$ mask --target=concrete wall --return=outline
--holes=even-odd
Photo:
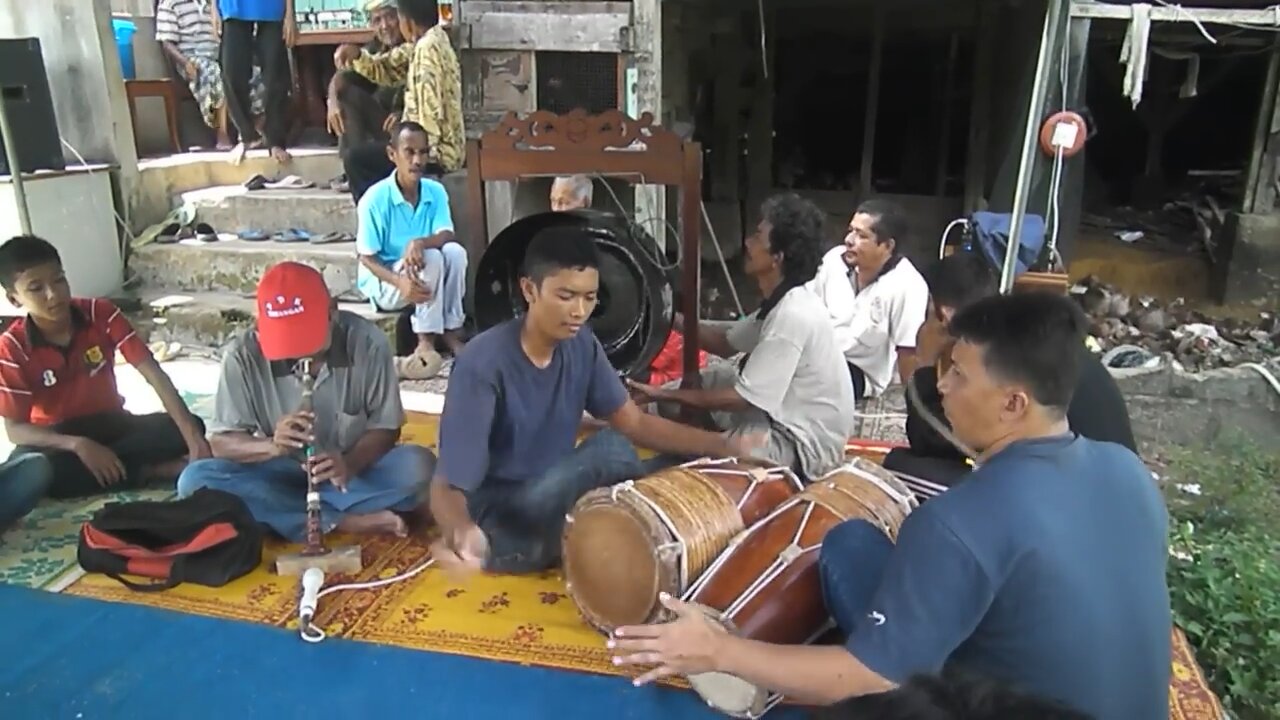
[[[1243,435],[1262,447],[1274,447],[1280,434],[1280,394],[1256,371],[1244,368],[1223,369],[1193,374],[1182,371],[1166,364],[1156,369],[1132,369],[1112,371],[1126,399],[1134,431],[1140,446],[1145,453],[1176,446],[1201,445],[1212,442],[1225,432]],[[1268,367],[1273,375],[1280,375],[1280,361],[1272,361]]]
[[[137,180],[137,157],[119,57],[111,28],[111,0],[0,0],[0,37],[35,37],[40,40],[50,84],[58,127],[63,139],[90,163],[105,163],[119,167],[118,176],[123,197],[132,197]],[[70,164],[79,162],[74,152],[64,147],[64,154]]]

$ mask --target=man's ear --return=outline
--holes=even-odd
[[[13,292],[6,290],[5,292],[5,296],[9,303],[15,307],[22,307],[21,303]]]
[[[385,149],[388,160],[392,163],[393,167],[396,163],[396,156],[395,158],[396,150],[395,146],[394,141],[388,144]]]
[[[519,284],[522,295],[527,305],[532,305],[537,293],[537,285],[532,278],[526,277],[520,277]]]

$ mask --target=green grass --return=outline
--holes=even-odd
[[[1176,623],[1187,633],[1212,686],[1230,713],[1245,720],[1280,719],[1280,451],[1263,449],[1239,437],[1228,436],[1206,448],[1176,450],[1170,454],[1164,488],[1170,511],[1170,539],[1169,582]]]

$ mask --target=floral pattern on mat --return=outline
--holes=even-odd
[[[1173,663],[1170,692],[1170,715],[1173,720],[1222,720],[1225,716],[1219,701],[1209,687],[1202,671],[1195,659],[1193,650],[1184,633],[1179,628],[1174,629],[1172,653]]]
[[[372,590],[339,591],[322,599],[315,621],[328,635],[424,650],[583,671],[619,674],[610,663],[602,636],[584,623],[567,595],[559,572],[522,577],[481,575],[457,584],[433,567],[411,579]],[[271,569],[276,555],[298,547],[268,542],[262,567],[220,589],[188,584],[162,593],[134,593],[105,576],[87,575],[63,591],[73,595],[154,606],[196,614],[262,623],[296,630],[297,578],[276,576]],[[421,539],[366,538],[363,544],[364,570],[353,580],[364,581],[383,579],[412,568],[430,556]],[[329,586],[344,580],[335,576],[325,580]],[[344,539],[333,538],[329,545],[343,545]]]
[[[328,635],[414,649],[610,675],[625,674],[610,664],[603,637],[584,623],[565,590],[563,578],[557,571],[534,576],[480,576],[461,583],[451,581],[443,572],[430,568],[414,578],[372,590],[341,591],[323,598],[315,621]],[[276,555],[298,547],[269,543],[262,567],[220,589],[186,585],[158,594],[134,593],[103,576],[86,576],[64,591],[72,595],[148,605],[197,614],[261,623],[296,630],[297,578],[280,577],[269,571]],[[1221,720],[1222,713],[1197,664],[1185,636],[1175,628],[1173,636],[1173,679],[1170,690],[1172,720]],[[430,556],[425,545],[418,539],[367,538],[362,549],[366,567],[354,580],[365,581],[384,579],[412,568]],[[335,584],[343,579],[330,577],[325,584]]]
[[[29,515],[0,537],[0,583],[18,585],[34,588],[46,588],[77,565],[76,553],[80,526],[105,504],[115,501],[162,500],[172,496],[172,491],[156,490],[141,490],[120,492],[102,496],[72,500],[44,501]]]

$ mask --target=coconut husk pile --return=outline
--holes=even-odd
[[[1111,367],[1132,367],[1147,364],[1167,354],[1191,372],[1234,366],[1248,362],[1263,363],[1280,355],[1280,318],[1273,312],[1261,312],[1252,320],[1215,319],[1187,307],[1181,299],[1165,303],[1149,297],[1134,298],[1089,276],[1071,288],[1071,293],[1091,320],[1091,334]]]

